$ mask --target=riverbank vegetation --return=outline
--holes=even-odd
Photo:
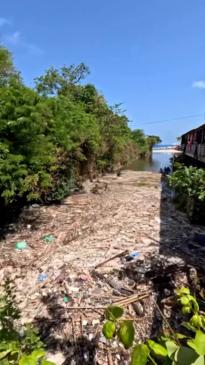
[[[189,166],[191,167],[187,167],[182,164],[176,163],[174,173],[170,176],[169,181],[169,185],[174,189],[175,193],[175,200],[178,207],[182,210],[186,212],[191,222],[194,223],[204,224],[205,218],[205,169]]]
[[[134,144],[138,146],[139,154],[141,158],[146,158],[151,156],[153,146],[156,144],[158,144],[162,141],[161,140],[158,136],[145,136],[144,132],[140,129],[137,129],[132,131],[132,139],[134,143]]]
[[[109,106],[105,99],[98,91],[94,85],[82,83],[90,71],[84,64],[65,66],[58,70],[52,67],[35,80],[35,88],[29,88],[23,83],[20,73],[16,71],[10,54],[7,49],[0,47],[0,134],[1,138],[0,145],[0,200],[1,206],[7,206],[14,202],[21,200],[25,202],[34,201],[49,201],[61,199],[72,191],[80,178],[88,176],[92,179],[96,174],[111,171],[117,166],[124,166],[129,159],[149,155],[153,145],[159,141],[158,137],[148,137],[140,130],[132,131],[129,127],[129,121],[127,117],[120,109],[120,105]]]

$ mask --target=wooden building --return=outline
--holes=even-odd
[[[184,134],[181,138],[181,142],[182,150],[184,155],[187,156],[197,162],[205,164],[205,124],[203,124],[203,125]]]

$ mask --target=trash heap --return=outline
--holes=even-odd
[[[102,334],[105,308],[112,303],[124,307],[126,317],[134,320],[138,339],[142,340],[157,333],[166,324],[165,317],[174,322],[172,312],[173,300],[172,296],[175,288],[188,283],[198,284],[198,269],[203,270],[204,264],[203,253],[204,247],[203,228],[191,226],[183,214],[176,212],[168,197],[162,191],[159,174],[128,171],[118,177],[111,175],[105,177],[101,189],[97,188],[95,183],[86,183],[84,194],[78,194],[68,198],[61,205],[41,206],[35,205],[24,209],[18,222],[12,224],[2,231],[0,266],[1,292],[5,280],[9,279],[15,295],[17,304],[22,314],[21,325],[31,322],[38,327],[49,352],[49,359],[59,365],[67,362],[72,365],[85,364],[111,364],[111,358],[117,364],[129,364],[128,355],[116,340],[110,345]]]

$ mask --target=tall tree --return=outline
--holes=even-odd
[[[157,144],[161,143],[161,140],[159,136],[152,135],[148,135],[150,136],[147,136],[148,146],[149,144],[149,150],[152,150],[153,146]]]
[[[66,66],[61,67],[60,70],[56,69],[52,67],[47,70],[44,75],[39,77],[35,79],[36,87],[37,91],[41,94],[45,95],[49,95],[66,94],[70,89],[72,85],[76,85],[88,75],[89,71],[88,67],[83,63],[76,66],[72,65],[68,67]]]
[[[1,46],[0,47],[0,87],[2,87],[8,85],[9,82],[14,81],[20,81],[20,77],[14,67],[11,54],[7,49]]]

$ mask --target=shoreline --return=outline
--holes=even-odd
[[[179,150],[173,148],[172,150],[172,148],[168,148],[156,149],[153,148],[152,153],[169,153],[176,154],[180,154],[183,152]]]

